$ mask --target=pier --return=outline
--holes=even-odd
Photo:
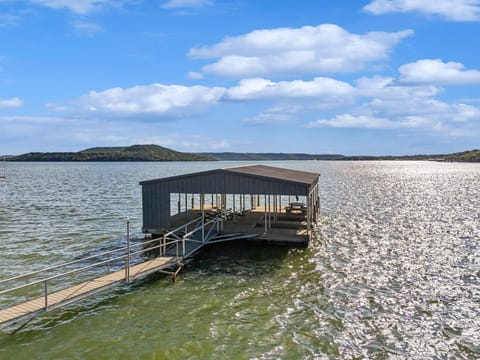
[[[40,270],[0,280],[0,327],[6,327],[34,317],[38,315],[84,299],[116,286],[142,279],[153,273],[160,272],[176,278],[184,265],[185,260],[192,257],[200,250],[212,244],[239,240],[291,246],[307,246],[314,233],[320,210],[319,189],[319,174],[258,165],[220,169],[141,182],[143,206],[143,230],[146,235],[144,241],[131,245],[129,221],[127,225],[126,246],[56,265]]]
[[[265,241],[273,244],[298,245],[308,246],[320,213],[319,183],[320,174],[262,165],[252,165],[214,170],[146,181],[141,182],[143,206],[143,231],[154,236],[161,236],[175,226],[195,218],[207,219],[217,217],[221,218],[220,231],[225,241],[244,238],[253,241]]]

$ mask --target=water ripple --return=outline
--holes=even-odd
[[[266,359],[451,358],[480,359],[480,166],[476,164],[457,164],[417,162],[317,162],[280,162],[273,165],[321,172],[322,218],[318,236],[308,249],[294,250],[248,247],[221,248],[191,262],[180,281],[173,284],[165,277],[133,287],[127,287],[112,295],[106,295],[97,302],[81,304],[36,320],[31,327],[13,336],[0,338],[0,357],[32,358],[41,354],[46,358],[94,358],[100,353],[123,358],[233,358]],[[12,164],[11,179],[0,184],[0,247],[3,257],[0,273],[2,277],[42,266],[51,262],[67,260],[124,242],[124,218],[130,217],[137,232],[141,225],[141,199],[138,181],[150,178],[218,167],[216,163],[150,164]]]

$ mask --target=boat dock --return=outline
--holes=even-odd
[[[147,239],[131,245],[129,221],[127,225],[126,246],[32,272],[0,280],[0,327],[5,327],[33,317],[40,314],[81,300],[118,285],[141,279],[155,272],[164,273],[176,278],[186,260],[208,245],[224,242],[241,240],[293,246],[308,246],[318,219],[320,206],[319,193],[319,174],[259,165],[221,169],[142,182],[143,220],[143,229]]]

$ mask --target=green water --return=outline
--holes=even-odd
[[[319,237],[306,249],[292,249],[240,244],[217,245],[188,263],[179,279],[156,275],[143,282],[121,287],[68,307],[43,314],[20,329],[13,327],[0,335],[0,359],[246,359],[463,358],[480,358],[480,166],[473,164],[451,164],[420,162],[312,162],[273,162],[274,166],[321,172],[322,222]],[[141,212],[140,180],[232,165],[227,163],[9,164],[9,179],[0,183],[0,279],[124,243],[125,219],[131,218],[135,236],[140,238]]]

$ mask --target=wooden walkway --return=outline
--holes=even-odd
[[[125,282],[126,278],[125,269],[123,269],[104,276],[99,277],[65,289],[48,294],[46,298],[44,296],[1,310],[0,311],[0,327],[14,323],[18,320],[35,316],[39,313],[63,306],[82,299],[95,293],[102,291],[120,283]],[[176,264],[176,257],[158,257],[156,258],[130,267],[129,275],[131,280],[140,279],[150,274],[172,266]]]

